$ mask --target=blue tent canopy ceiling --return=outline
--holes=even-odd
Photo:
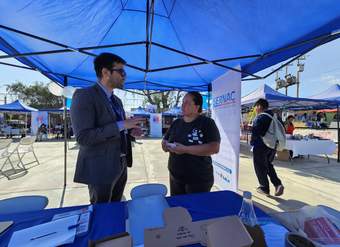
[[[35,68],[57,83],[80,87],[87,87],[96,81],[92,63],[94,56],[102,52],[113,52],[123,57],[128,63],[126,89],[138,89],[167,90],[175,88],[185,90],[195,90],[206,91],[211,82],[230,68],[240,63],[243,78],[250,79],[262,78],[252,74],[290,58],[295,58],[322,44],[338,38],[340,26],[340,5],[337,0],[275,0],[255,0],[251,1],[241,0],[129,0],[63,0],[58,1],[38,0],[20,0],[16,1],[2,0],[0,4],[1,13],[0,20],[0,49],[9,55],[15,57],[30,68]]]
[[[3,112],[29,112],[38,111],[38,110],[32,107],[28,106],[21,101],[19,100],[17,100],[13,102],[12,103],[0,105],[0,111]]]

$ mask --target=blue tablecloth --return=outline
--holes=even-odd
[[[238,214],[242,201],[242,197],[235,193],[230,191],[221,191],[217,192],[203,193],[170,197],[166,198],[170,206],[181,206],[187,208],[192,217],[193,221]],[[81,237],[77,237],[74,243],[66,246],[87,246],[90,239],[95,240],[103,238],[107,236],[120,233],[125,231],[125,221],[127,217],[126,202],[120,202],[118,203],[100,204],[94,205],[94,209],[91,221],[91,225],[89,233]],[[50,221],[55,214],[75,210],[82,206],[72,207],[54,209],[50,209],[34,212],[9,215],[0,215],[0,221],[8,220],[12,220],[16,223],[4,233],[0,235],[0,246],[7,246],[13,232],[28,227]],[[256,215],[259,219],[264,218],[265,222],[260,220],[265,233],[266,239],[268,246],[276,246],[274,247],[284,246],[284,236],[286,232],[285,228],[281,226],[269,218],[262,210],[255,208]]]

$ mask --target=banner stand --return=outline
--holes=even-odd
[[[237,191],[238,187],[239,160],[240,144],[240,124],[241,118],[240,114],[241,110],[241,73],[234,71],[229,71],[212,82],[212,116],[220,132],[221,138],[220,152],[213,156],[214,177],[215,183],[220,189],[227,190]]]

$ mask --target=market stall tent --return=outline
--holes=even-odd
[[[257,100],[261,98],[268,100],[270,108],[296,109],[311,109],[320,108],[324,107],[324,108],[332,106],[335,107],[340,103],[340,101],[323,99],[304,98],[300,98],[288,96],[276,91],[272,88],[265,84],[263,84],[257,89],[245,96],[241,98],[241,103],[242,107],[246,108],[252,107]]]

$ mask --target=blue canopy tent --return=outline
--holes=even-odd
[[[340,86],[339,84],[335,84],[333,85],[324,91],[318,94],[312,96],[309,98],[318,99],[323,99],[335,101],[340,101]],[[339,108],[340,103],[336,105],[337,113],[337,123],[338,139],[338,143],[339,145],[340,135],[340,125],[339,120],[340,115]],[[340,152],[338,147],[338,162],[340,162]],[[334,105],[331,105],[326,108],[335,108]]]
[[[123,57],[127,62],[127,78],[124,89],[153,90],[170,90],[175,89],[205,91],[211,90],[211,82],[228,70],[236,70],[242,72],[243,80],[254,80],[266,78],[278,70],[311,50],[340,36],[340,4],[335,0],[275,0],[255,0],[251,1],[241,0],[114,0],[91,1],[79,0],[50,2],[45,0],[1,0],[0,5],[1,12],[0,19],[0,50],[6,53],[0,59],[15,58],[27,66],[0,62],[0,64],[39,71],[53,81],[63,86],[86,87],[97,81],[92,64],[93,57],[102,52],[113,52]],[[273,71],[263,76],[254,74],[266,68],[290,59]],[[64,172],[64,188],[66,185],[66,154],[67,146],[65,141]],[[241,71],[233,68],[240,63]]]
[[[316,99],[320,99],[333,100],[340,101],[340,86],[339,84],[335,84],[333,85],[324,91],[318,94],[312,96],[309,98]]]
[[[272,88],[265,84],[261,86],[241,99],[241,104],[243,108],[247,108],[252,107],[257,100],[261,98],[267,99],[271,108],[298,109],[307,109],[324,108],[330,106],[336,107],[340,102],[340,101],[323,99],[301,98],[287,96],[281,93],[276,91]]]
[[[34,111],[38,111],[38,110],[34,108],[27,105],[20,100],[17,100],[13,102],[12,103],[0,105],[0,111],[3,112],[21,112],[26,113]]]
[[[38,70],[53,81],[65,86],[85,87],[94,83],[96,79],[92,64],[93,56],[103,52],[111,52],[121,55],[128,63],[126,89],[168,90],[172,89],[208,91],[211,81],[236,65],[241,64],[242,77],[246,80],[262,79],[274,74],[275,70],[264,76],[260,76],[255,73],[290,58],[295,59],[316,47],[339,37],[340,21],[340,6],[336,0],[278,0],[274,1],[264,0],[247,1],[243,0],[180,0],[116,0],[104,1],[64,0],[52,3],[41,0],[32,1],[24,0],[13,1],[1,0],[0,7],[3,11],[0,17],[0,49],[9,55],[0,56],[0,59],[13,57],[26,65],[21,67]]]
[[[339,144],[340,137],[340,133],[339,128],[340,127],[339,120],[339,109],[340,101],[335,98],[324,99],[318,98],[299,98],[287,96],[283,94],[276,91],[267,85],[265,84],[242,98],[241,101],[242,109],[249,110],[258,99],[262,98],[268,100],[270,108],[279,108],[297,110],[321,109],[324,108],[337,108],[337,121],[338,143]],[[338,147],[338,156],[337,161],[340,162],[340,150]]]
[[[25,132],[26,134],[27,124],[27,114],[31,112],[38,111],[38,110],[34,108],[27,105],[20,100],[17,100],[13,102],[12,103],[0,105],[0,112],[6,112],[17,113],[21,113],[25,114]]]

